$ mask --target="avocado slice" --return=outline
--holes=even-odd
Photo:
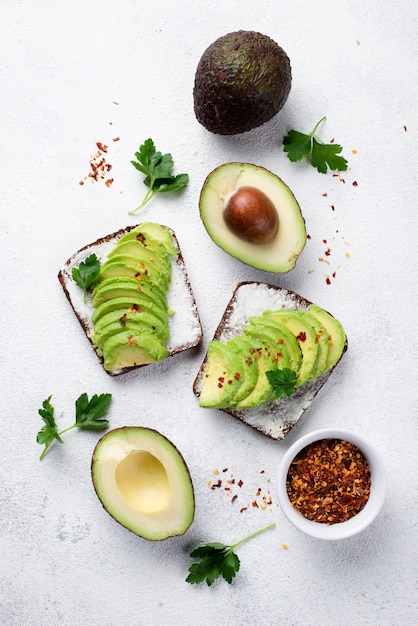
[[[162,360],[168,356],[168,351],[165,345],[158,340],[154,333],[149,333],[145,332],[135,333],[130,330],[126,330],[110,336],[104,343],[102,348],[104,363],[104,368],[109,371],[153,363]]]
[[[328,351],[325,370],[326,371],[332,368],[339,360],[347,345],[347,340],[345,332],[340,322],[328,312],[317,305],[311,304],[308,309],[323,325],[328,335]]]
[[[155,430],[137,426],[126,426],[108,431],[98,442],[93,453],[91,465],[92,480],[95,491],[105,510],[120,524],[134,533],[148,540],[163,540],[170,537],[184,534],[193,522],[195,510],[194,489],[188,468],[181,454],[171,441]]]
[[[283,49],[272,39],[258,32],[241,30],[223,35],[212,43],[203,53],[196,69],[193,94],[195,115],[198,121],[209,131],[223,135],[231,135],[244,132],[262,125],[279,112],[287,100],[291,86],[291,67],[289,58]]]
[[[264,311],[262,315],[273,319],[285,325],[294,335],[299,343],[302,355],[302,361],[297,380],[296,387],[300,386],[313,377],[316,362],[319,351],[319,345],[316,340],[316,334],[314,329],[310,323],[306,321],[303,317],[299,316],[297,311],[290,309],[280,309],[273,311]]]
[[[247,396],[254,388],[257,382],[259,373],[257,361],[253,355],[253,347],[251,341],[246,337],[242,335],[237,335],[226,341],[226,345],[240,360],[243,365],[241,377],[242,377],[240,388],[235,391],[233,399],[234,404],[235,404]]]
[[[291,331],[284,325],[271,318],[260,316],[252,316],[249,320],[250,323],[260,328],[269,328],[274,334],[275,342],[281,347],[285,348],[289,357],[288,367],[295,372],[299,372],[302,361],[302,354],[299,342]]]
[[[119,239],[119,243],[136,239],[140,241],[144,241],[146,244],[150,242],[152,243],[156,242],[160,244],[170,256],[177,258],[178,254],[178,251],[174,243],[172,235],[169,229],[153,222],[144,222],[128,232]]]
[[[315,341],[318,343],[318,352],[311,378],[316,378],[317,377],[326,370],[327,357],[328,353],[328,335],[324,326],[312,313],[304,310],[297,311],[298,315],[304,318],[314,329],[316,337]]]
[[[164,323],[152,314],[146,311],[129,313],[124,309],[118,309],[110,312],[100,318],[94,327],[92,338],[97,347],[101,348],[110,336],[128,329],[133,334],[141,332],[154,333],[156,337],[159,341],[164,342],[168,340],[170,335],[168,325]]]
[[[258,373],[257,383],[251,392],[243,399],[236,403],[236,409],[245,409],[258,406],[272,400],[274,396],[274,391],[266,375],[266,371],[273,371],[277,369],[277,359],[272,350],[268,340],[264,341],[257,338],[252,351],[253,357],[257,361]]]
[[[115,277],[103,280],[97,284],[92,293],[92,306],[96,308],[106,301],[115,298],[125,297],[129,298],[136,297],[139,295],[144,296],[162,309],[167,311],[167,302],[166,297],[163,293],[157,286],[146,280],[146,276],[143,276],[141,282],[133,278],[121,277]]]
[[[106,260],[101,267],[98,281],[100,281],[114,277],[127,277],[135,279],[140,282],[145,275],[154,285],[160,285],[163,290],[167,292],[171,278],[171,271],[163,272],[159,271],[157,267],[149,263],[147,264],[131,256],[118,255]]]
[[[279,344],[275,330],[267,327],[268,326],[258,326],[252,322],[243,327],[244,334],[252,339],[254,343],[254,346],[259,347],[259,342],[268,347],[268,355],[276,364],[276,369],[290,368],[290,359],[289,352],[285,344]]]
[[[220,408],[229,407],[231,403],[235,405],[234,396],[242,384],[244,372],[244,363],[238,355],[224,344],[216,340],[212,340],[208,347],[207,356],[203,374],[203,382],[199,397],[199,406],[206,408]]]
[[[161,274],[171,273],[171,262],[169,256],[163,247],[158,244],[151,246],[145,245],[140,241],[134,239],[132,240],[118,243],[111,252],[107,255],[107,259],[110,260],[115,257],[132,257],[136,259],[137,263],[143,263],[147,268],[151,265],[156,266]]]
[[[144,311],[151,313],[156,317],[164,324],[168,324],[168,312],[162,309],[150,300],[147,300],[145,296],[138,295],[136,298],[126,298],[128,297],[113,298],[102,303],[92,314],[92,321],[95,327],[101,317],[115,310],[123,310],[127,313],[140,313]]]
[[[200,195],[199,203],[200,215],[207,232],[216,245],[227,253],[248,265],[267,272],[284,273],[293,269],[299,256],[305,247],[307,237],[305,223],[298,202],[289,187],[277,176],[263,167],[247,163],[232,162],[223,164],[211,172],[204,182]],[[256,228],[263,234],[264,225],[259,227],[261,211],[257,199],[260,191],[273,204],[278,220],[278,228],[267,243],[256,243],[239,235],[239,221],[234,230],[225,222],[225,212],[229,207],[230,202],[243,188],[253,190],[254,202],[249,201],[245,213],[250,226],[253,221]]]

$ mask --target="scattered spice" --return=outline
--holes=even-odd
[[[107,161],[106,157],[108,150],[108,146],[97,140],[96,145],[97,151],[91,156],[89,161],[90,169],[88,175],[78,183],[83,186],[86,180],[91,180],[92,183],[104,180],[106,187],[110,187],[113,183],[114,179],[108,177],[108,174],[112,168],[112,165]]]
[[[306,446],[295,458],[290,466],[287,478],[287,491],[291,502],[301,515],[313,521],[328,524],[344,522],[360,512],[364,507],[370,495],[370,471],[367,461],[359,449],[349,442],[337,439],[324,439]]]

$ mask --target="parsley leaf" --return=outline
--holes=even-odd
[[[42,429],[38,432],[36,440],[38,444],[45,445],[45,448],[40,458],[42,459],[47,450],[55,439],[62,443],[62,440],[56,426],[54,415],[54,408],[50,403],[52,396],[50,396],[42,402],[42,408],[38,410],[39,415],[40,415],[45,423]]]
[[[85,261],[81,261],[78,268],[74,267],[72,270],[72,279],[84,290],[84,302],[86,302],[87,296],[87,291],[97,278],[100,271],[100,262],[95,254],[92,254],[85,259]]]
[[[103,418],[102,416],[107,410],[110,404],[112,396],[111,394],[101,394],[99,397],[96,393],[89,401],[87,394],[83,393],[76,401],[75,405],[76,409],[76,421],[75,425],[81,429],[90,430],[104,430],[109,424],[109,420]]]
[[[325,115],[316,125],[310,134],[304,134],[298,131],[290,130],[288,134],[283,138],[284,149],[290,161],[295,162],[302,160],[303,157],[310,157],[311,164],[321,173],[327,173],[327,166],[332,170],[346,171],[348,163],[346,159],[340,155],[343,149],[341,145],[332,143],[328,144],[323,143],[315,134],[320,124],[326,120]]]
[[[276,523],[272,523],[260,530],[253,533],[236,543],[229,546],[220,542],[210,543],[197,548],[191,552],[190,557],[201,560],[191,565],[189,569],[189,574],[185,581],[191,584],[198,584],[206,581],[207,585],[211,586],[215,580],[221,576],[230,584],[231,584],[240,567],[240,560],[234,551],[238,546],[269,529],[274,527]]]
[[[163,154],[156,150],[153,140],[149,138],[140,146],[139,151],[135,153],[136,161],[132,160],[131,163],[138,171],[145,175],[144,184],[149,188],[140,205],[128,213],[134,214],[148,203],[155,194],[159,192],[167,192],[179,189],[187,185],[189,178],[188,174],[179,174],[175,176],[172,173],[174,162],[171,153]]]
[[[36,439],[37,443],[45,446],[40,458],[42,460],[54,440],[63,443],[61,435],[76,427],[86,430],[103,430],[107,428],[109,424],[109,420],[101,418],[109,407],[112,398],[111,394],[93,395],[89,401],[87,394],[83,392],[76,401],[75,405],[76,419],[75,423],[63,430],[58,431],[54,416],[54,408],[50,402],[52,396],[50,396],[43,402],[42,407],[38,412],[46,423],[38,433]]]
[[[290,396],[293,394],[297,377],[297,373],[293,371],[288,368],[285,368],[281,370],[276,370],[266,371],[266,375],[270,383],[275,390],[276,398]]]

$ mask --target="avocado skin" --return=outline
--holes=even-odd
[[[203,54],[196,69],[193,95],[194,99],[194,109],[197,120],[208,130],[216,134],[227,135],[239,134],[257,127],[268,121],[281,110],[287,100],[291,87],[291,67],[289,58],[283,49],[270,38],[258,32],[241,30],[222,36],[211,44]]]

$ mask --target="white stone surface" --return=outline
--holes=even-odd
[[[9,626],[290,625],[415,624],[418,610],[417,551],[417,395],[418,339],[416,328],[418,84],[417,3],[413,0],[395,3],[354,0],[350,2],[288,0],[187,2],[97,1],[3,0],[0,6],[1,319],[2,325],[0,507],[0,623]],[[224,413],[199,409],[191,387],[205,349],[237,281],[262,279],[295,291],[328,309],[344,323],[350,343],[346,357],[286,440],[274,442]],[[111,379],[102,371],[64,296],[56,276],[64,261],[83,245],[144,218],[172,226],[180,242],[206,333],[202,348],[122,379]],[[159,543],[146,542],[116,524],[99,505],[90,480],[90,460],[98,435],[73,431],[40,462],[36,434],[42,423],[37,410],[51,393],[60,425],[72,423],[74,399],[82,393],[112,392],[111,426],[138,424],[159,429],[179,447],[190,468],[196,492],[196,518],[186,535]],[[296,438],[317,427],[345,427],[369,436],[382,456],[388,475],[387,499],[380,515],[364,533],[333,544],[305,537],[291,527],[276,504],[275,479],[281,457]],[[209,240],[198,216],[198,197],[204,178],[214,167],[230,160],[249,161],[266,167],[284,178],[300,202],[310,238],[295,270],[284,276],[262,274],[227,256]],[[205,47],[219,36],[242,27],[268,34],[287,50],[293,69],[293,89],[282,113],[259,130],[229,138],[211,135],[194,120],[192,93],[194,70]],[[173,153],[177,170],[190,173],[190,185],[177,197],[158,197],[137,217],[127,215],[145,193],[141,178],[129,162],[141,142],[150,136],[160,150]],[[240,547],[241,569],[233,584],[190,586],[185,581],[192,547],[212,539],[231,543],[274,520],[275,529]],[[308,132],[322,115],[328,115],[321,134],[342,144],[351,169],[341,178],[320,174],[307,164],[291,164],[282,151],[281,138],[292,127]],[[88,172],[96,140],[108,144],[114,185],[78,183]],[[226,491],[211,491],[208,484],[216,467],[244,482],[234,505]],[[273,505],[264,510],[251,507],[258,488],[273,495]]]

